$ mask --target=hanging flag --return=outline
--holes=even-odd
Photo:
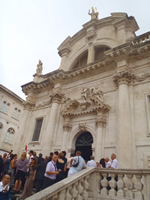
[[[27,145],[25,145],[25,151],[27,154]]]

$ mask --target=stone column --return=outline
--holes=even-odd
[[[93,44],[90,44],[89,48],[88,49],[88,55],[87,64],[94,62],[95,56],[95,50]]]
[[[63,131],[62,145],[61,149],[62,151],[66,151],[67,152],[68,148],[67,144],[68,146],[68,140],[69,142],[68,137],[69,139],[69,134],[72,128],[72,124],[70,123],[70,119],[68,118],[67,117],[64,121],[63,127],[64,133]]]
[[[96,140],[95,155],[95,161],[98,162],[99,162],[99,161],[103,156],[103,151],[104,145],[103,140],[104,142],[103,128],[107,127],[106,126],[106,119],[103,115],[102,113],[98,115],[96,122],[97,129],[96,132]]]
[[[117,151],[118,153],[117,158],[119,162],[119,167],[122,168],[131,168],[131,153],[132,155],[131,141],[132,137],[131,136],[131,122],[130,111],[129,94],[128,85],[131,81],[134,76],[133,74],[127,71],[123,71],[125,72],[121,72],[113,76],[114,80],[114,81],[119,88],[118,89],[118,128],[117,139],[118,137],[117,146]]]

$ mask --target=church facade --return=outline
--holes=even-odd
[[[91,20],[82,26],[84,27],[72,37],[67,37],[58,48],[58,52],[61,57],[61,63],[59,69],[44,75],[42,73],[43,64],[40,60],[34,78],[34,80],[22,86],[22,90],[27,96],[26,101],[23,102],[24,112],[20,124],[18,133],[13,142],[13,148],[14,152],[23,151],[25,146],[39,153],[41,152],[46,156],[52,151],[60,151],[65,150],[68,157],[72,151],[81,150],[84,159],[88,160],[91,155],[95,155],[95,161],[99,161],[102,157],[110,157],[112,153],[116,153],[120,168],[150,168],[150,32],[137,36],[135,33],[139,28],[135,18],[124,13],[112,13],[108,18],[98,19],[98,13],[93,10],[88,14],[91,15]]]

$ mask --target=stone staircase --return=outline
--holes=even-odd
[[[27,200],[150,200],[150,170],[142,169],[137,170],[129,169],[118,169],[120,170],[113,169],[87,168],[53,185],[37,193],[26,199]],[[110,173],[111,181],[107,181],[107,177]],[[118,177],[118,181],[115,180],[116,175]],[[110,188],[109,192],[107,189],[108,185]]]

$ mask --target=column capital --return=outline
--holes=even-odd
[[[122,71],[124,72],[119,72],[113,75],[113,81],[115,84],[117,86],[121,84],[128,84],[132,82],[133,80],[134,82],[135,77],[134,73],[131,72],[133,71]]]
[[[99,127],[105,128],[106,126],[106,117],[102,116],[101,117],[97,117],[96,122],[96,126]]]

